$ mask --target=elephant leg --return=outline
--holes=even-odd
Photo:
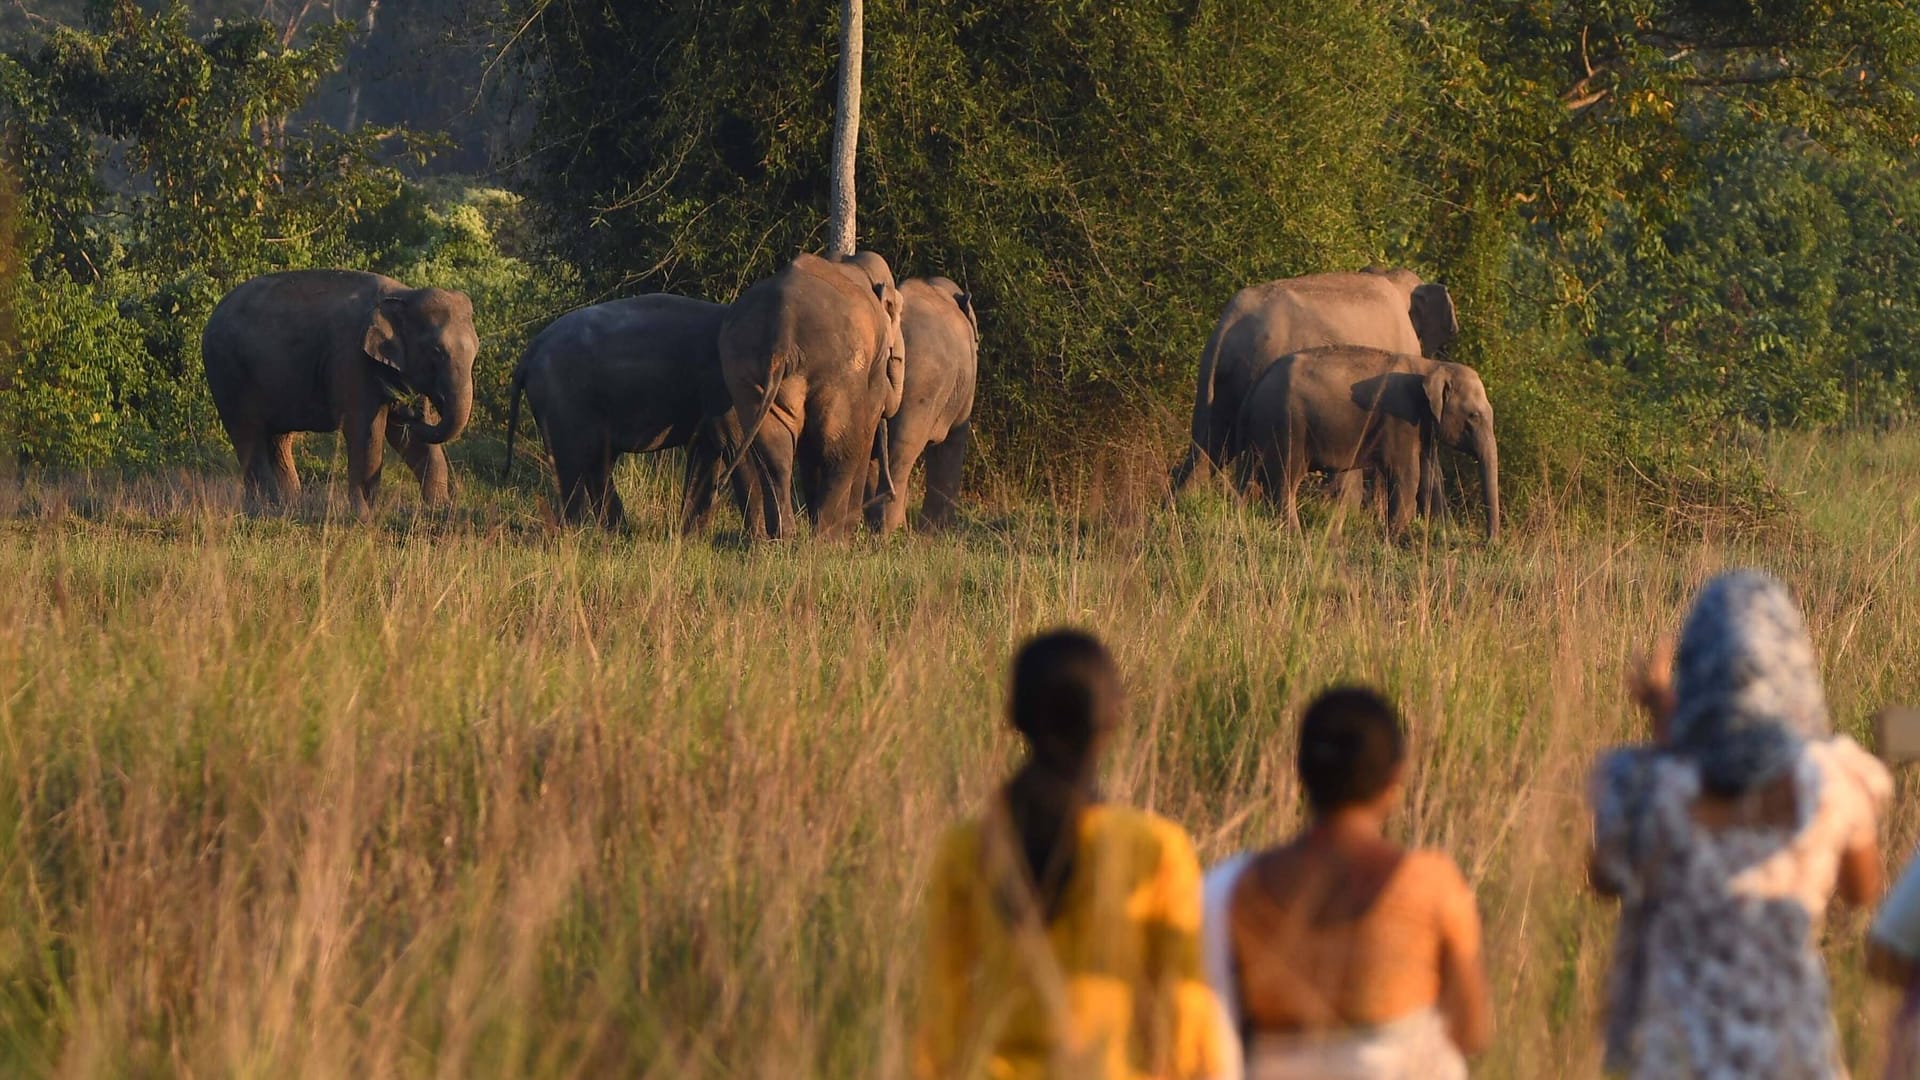
[[[1212,465],[1205,452],[1197,443],[1190,442],[1183,458],[1173,471],[1169,479],[1169,500],[1175,498],[1186,491],[1192,483],[1205,481],[1212,472]]]
[[[294,462],[294,433],[279,433],[266,436],[256,456],[262,470],[262,480],[273,501],[284,506],[291,505],[300,498],[301,484]]]
[[[348,486],[350,503],[356,512],[364,514],[370,511],[377,503],[384,452],[384,412],[377,412],[363,416],[348,416],[343,427],[348,463]]]
[[[727,481],[742,523],[743,534],[750,538],[766,535],[766,518],[761,505],[756,496],[761,487],[760,480],[761,471],[758,456],[740,448],[736,432],[719,443],[720,460],[717,464],[722,465],[740,455],[737,466],[728,470]]]
[[[267,503],[271,486],[263,483],[263,479],[266,435],[257,423],[232,422],[226,424],[229,437],[234,447],[243,482],[243,500],[249,511],[257,511]]]
[[[926,491],[918,519],[919,528],[926,531],[945,529],[952,525],[956,517],[964,457],[970,440],[970,420],[952,427],[945,440],[927,449],[925,455]]]
[[[1417,454],[1412,462],[1397,462],[1387,468],[1383,475],[1387,505],[1387,527],[1390,536],[1398,538],[1404,535],[1413,518],[1422,494],[1422,479]]]
[[[822,464],[823,452],[806,431],[796,439],[796,453],[795,470],[802,498],[808,518],[816,527],[820,524],[826,501]]]
[[[741,467],[752,466],[760,503],[760,513],[766,538],[777,540],[792,536],[796,528],[791,498],[791,487],[794,477],[797,439],[791,431],[770,417],[760,427],[747,451],[755,459]]]
[[[854,532],[860,521],[858,498],[871,460],[867,452],[873,441],[868,438],[858,455],[846,453],[823,459],[817,469],[817,510],[814,515],[816,534],[824,538],[843,538]]]
[[[1364,505],[1366,493],[1366,475],[1363,469],[1348,469],[1329,475],[1329,490],[1335,504],[1343,511],[1359,509]]]
[[[576,526],[584,523],[593,512],[590,501],[588,473],[592,470],[576,462],[556,460],[556,477],[559,493],[560,515],[567,524]]]
[[[613,476],[615,462],[610,459],[598,473],[599,491],[596,501],[599,508],[599,519],[603,528],[609,531],[617,531],[625,525],[624,504],[614,483]]]
[[[614,470],[619,456],[603,443],[594,450],[593,457],[577,476],[572,520],[583,520],[590,515],[606,530],[618,530],[624,523],[624,507],[613,481]]]
[[[1420,509],[1423,515],[1436,521],[1445,518],[1447,509],[1443,474],[1437,446],[1431,442],[1422,450],[1421,463],[1421,478]]]
[[[1271,447],[1267,468],[1269,482],[1275,485],[1280,510],[1288,529],[1297,532],[1302,529],[1298,514],[1298,493],[1307,473],[1307,456],[1304,445],[1294,445],[1295,440],[1284,434],[1276,438]]]
[[[898,425],[890,434],[887,451],[894,490],[892,498],[882,502],[877,502],[879,485],[879,462],[870,461],[864,475],[866,498],[864,505],[868,526],[885,536],[905,527],[912,471],[925,450],[925,444],[904,430],[907,425]]]
[[[681,532],[686,535],[704,532],[710,518],[723,458],[719,440],[708,425],[703,425],[686,450],[681,517]]]
[[[401,458],[420,484],[423,502],[429,507],[446,507],[451,505],[451,483],[449,466],[442,446],[410,438],[404,425],[389,424],[386,433],[387,443]]]

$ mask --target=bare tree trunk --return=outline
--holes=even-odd
[[[851,255],[855,250],[856,197],[855,192],[855,162],[861,95],[863,39],[863,0],[842,0],[842,24],[839,84],[832,155],[831,207],[827,250],[830,256]]]
[[[347,110],[343,130],[349,133],[356,131],[360,124],[360,108],[363,85],[366,75],[362,72],[354,72],[349,64],[349,85]],[[361,26],[363,35],[362,46],[371,39],[376,28],[381,0],[369,0]]]

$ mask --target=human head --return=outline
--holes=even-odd
[[[1076,772],[1088,767],[1107,734],[1118,724],[1124,701],[1118,670],[1106,648],[1089,634],[1065,628],[1040,634],[1024,642],[1013,663],[1009,709],[1011,725],[1024,737],[1036,762],[1060,772]]]
[[[1305,709],[1300,727],[1297,766],[1310,808],[1320,818],[1343,809],[1375,803],[1396,787],[1401,777],[1405,754],[1401,723],[1393,706],[1372,690],[1355,686],[1339,686],[1323,692]]]
[[[1804,619],[1786,586],[1767,573],[1749,569],[1720,574],[1700,589],[1690,609],[1675,656],[1675,699],[1670,738],[1675,749],[1697,762],[1703,787],[1712,795],[1739,796],[1779,776],[1791,764],[1806,739],[1823,737],[1831,731],[1817,660]]]

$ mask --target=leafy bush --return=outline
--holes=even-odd
[[[380,159],[382,149],[419,147],[402,133],[369,128],[348,136],[322,127],[292,130],[285,120],[339,60],[345,29],[323,33],[304,49],[287,48],[257,19],[222,24],[203,37],[190,33],[183,3],[150,16],[129,0],[104,5],[93,29],[59,27],[32,53],[0,57],[0,123],[19,194],[20,272],[6,284],[18,316],[10,383],[0,395],[0,427],[22,460],[60,466],[145,465],[207,452],[215,427],[198,357],[199,330],[220,295],[242,280],[270,270],[358,262],[348,231],[357,218],[397,197],[400,174]]]

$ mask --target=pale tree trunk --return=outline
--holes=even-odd
[[[830,256],[852,255],[855,250],[855,160],[861,96],[863,37],[863,0],[842,0],[842,26],[838,100],[836,110],[832,158],[831,203],[827,251]]]
[[[365,78],[364,74],[349,71],[350,86],[348,94],[348,103],[344,126],[345,132],[352,133],[358,129],[360,122],[360,109],[363,85]],[[380,4],[380,0],[369,0],[361,26],[363,41],[370,40],[376,28]]]

